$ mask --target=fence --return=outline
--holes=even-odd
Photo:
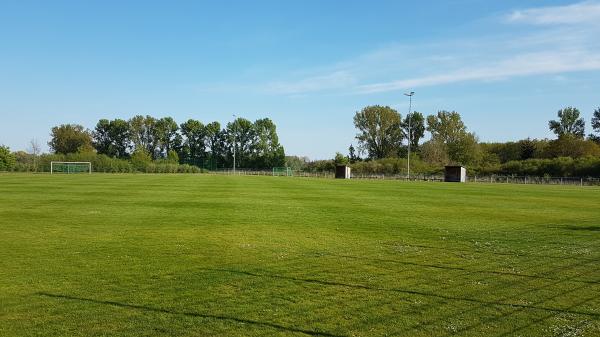
[[[575,177],[547,177],[525,176],[499,176],[494,175],[490,176],[467,176],[467,182],[480,183],[498,183],[521,184],[534,184],[557,185],[593,186],[600,186],[600,178],[595,178],[587,177],[589,178]]]
[[[241,169],[237,169],[234,171],[231,169],[223,169],[221,170],[210,171],[209,173],[213,174],[228,175],[234,175],[257,176],[272,176],[274,175],[272,170],[263,170]],[[311,172],[297,171],[293,171],[292,176],[296,177],[319,178],[334,178],[334,172]]]
[[[498,175],[480,176],[467,176],[467,183],[494,183],[517,184],[533,184],[556,185],[587,186],[600,186],[600,178],[562,177],[547,177],[525,176],[502,176]],[[397,174],[353,174],[351,179],[378,180],[420,181],[437,182],[444,182],[444,177],[440,175],[414,175],[409,178],[405,175]],[[223,169],[225,170],[210,171],[211,174],[234,175],[261,176],[273,176],[273,172],[265,170],[237,169],[234,171],[230,169]],[[315,172],[293,171],[293,177],[322,178],[334,179],[334,172]]]

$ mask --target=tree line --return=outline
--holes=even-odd
[[[170,117],[159,118],[137,115],[128,120],[118,119],[100,119],[93,130],[86,130],[83,126],[75,124],[64,124],[52,128],[49,146],[55,153],[64,154],[92,151],[114,158],[138,160],[145,158],[152,160],[162,160],[212,169],[227,167],[232,167],[234,154],[237,167],[258,169],[284,165],[285,155],[283,146],[279,142],[275,124],[269,118],[259,119],[253,122],[243,118],[237,118],[222,128],[218,121],[205,124],[198,120],[190,119],[180,124]]]
[[[273,167],[285,165],[285,153],[278,136],[275,123],[268,118],[258,119],[253,122],[244,118],[237,118],[223,127],[216,121],[205,124],[198,120],[191,119],[179,124],[171,117],[156,118],[148,115],[138,115],[126,120],[117,118],[112,120],[100,119],[91,131],[80,124],[63,124],[51,128],[49,146],[53,154],[40,154],[40,145],[32,139],[30,153],[20,151],[12,154],[7,146],[0,146],[0,171],[12,170],[25,171],[48,171],[50,161],[91,161],[95,171],[114,172],[198,172],[202,169],[209,170],[231,168],[235,157],[236,167],[247,169],[269,169]]]
[[[591,176],[600,177],[600,108],[595,109],[591,122],[592,132],[586,135],[585,128],[586,124],[577,108],[567,107],[557,112],[557,118],[548,121],[548,127],[557,137],[553,139],[524,139],[506,142],[479,142],[477,135],[468,129],[458,112],[445,110],[426,116],[418,111],[410,114],[410,120],[388,106],[373,105],[364,108],[354,114],[357,145],[351,144],[346,155],[339,153],[331,160],[310,161],[307,157],[285,156],[283,148],[279,143],[275,125],[267,118],[253,122],[239,117],[223,127],[217,122],[207,124],[191,119],[178,125],[170,116],[158,119],[150,116],[136,116],[130,119],[99,120],[93,130],[87,130],[81,125],[69,124],[52,127],[50,146],[56,154],[40,156],[35,169],[45,169],[51,157],[58,161],[64,158],[94,161],[95,167],[105,167],[108,172],[144,171],[149,172],[186,172],[198,167],[208,169],[232,167],[235,148],[237,167],[260,169],[269,169],[275,166],[288,166],[298,170],[319,171],[333,171],[336,164],[351,164],[355,173],[406,174],[407,144],[411,143],[411,169],[416,174],[439,174],[445,165],[454,164],[467,166],[470,174]],[[33,146],[31,153],[11,153],[7,147],[0,147],[0,170],[10,170],[23,163],[34,161],[39,150]],[[172,165],[187,165],[180,168]],[[430,136],[425,142],[426,132]]]
[[[290,157],[288,161],[306,170],[315,171],[332,171],[336,164],[350,164],[356,174],[406,174],[408,142],[411,144],[411,170],[416,174],[439,174],[445,165],[465,165],[471,174],[546,175],[576,176],[600,176],[600,107],[595,110],[591,121],[592,133],[585,135],[585,123],[578,108],[567,107],[558,111],[557,118],[548,122],[549,129],[556,135],[556,139],[525,139],[507,142],[480,142],[476,134],[468,130],[459,113],[455,111],[442,111],[426,116],[417,111],[410,114],[410,134],[409,132],[409,116],[403,118],[400,113],[388,106],[373,105],[366,107],[354,114],[354,124],[356,128],[357,147],[350,145],[347,156],[338,152],[333,159],[312,162]],[[428,140],[423,141],[427,132],[430,136]]]

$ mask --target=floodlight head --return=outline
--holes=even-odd
[[[414,92],[412,91],[409,93],[404,93],[405,96],[413,96],[414,94]]]

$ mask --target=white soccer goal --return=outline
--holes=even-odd
[[[91,162],[66,162],[52,161],[51,164],[51,171],[50,169],[51,174],[58,173],[64,173],[68,174],[75,173],[87,173],[92,174],[92,167]]]
[[[291,168],[289,167],[273,167],[273,176],[293,176],[293,172]]]

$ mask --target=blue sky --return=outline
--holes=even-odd
[[[14,150],[27,149],[29,140],[35,138],[45,146],[52,126],[64,123],[79,123],[91,129],[100,118],[128,118],[137,114],[174,117],[179,123],[191,118],[207,121],[230,122],[232,113],[252,120],[266,116],[274,120],[287,154],[306,155],[313,159],[333,157],[336,151],[345,152],[354,139],[353,114],[368,104],[390,105],[405,115],[409,106],[402,92],[415,90],[414,109],[428,115],[442,109],[459,111],[469,128],[483,141],[502,141],[533,137],[551,137],[546,124],[563,106],[577,106],[588,123],[594,108],[600,105],[600,1],[483,1],[467,0],[445,1],[168,1],[0,1],[0,9],[0,142]]]

